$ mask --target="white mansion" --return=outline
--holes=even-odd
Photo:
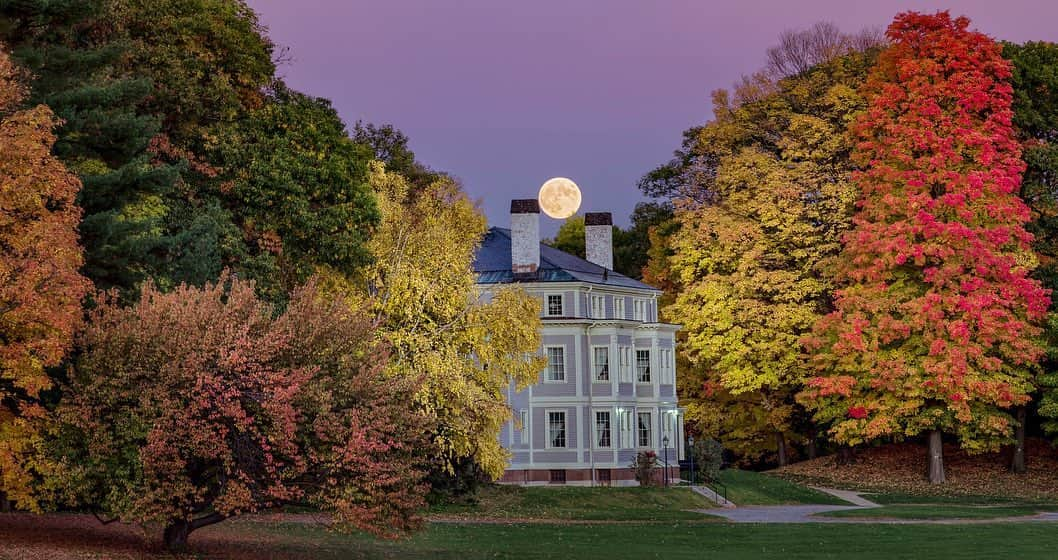
[[[512,452],[512,460],[501,482],[524,484],[635,484],[629,465],[639,451],[655,450],[659,467],[670,464],[669,477],[678,478],[677,462],[684,454],[682,416],[677,404],[674,344],[678,326],[657,322],[657,289],[613,271],[612,218],[609,213],[586,213],[586,260],[539,243],[539,203],[533,199],[511,201],[511,229],[490,228],[476,257],[475,269],[484,298],[496,284],[516,283],[543,301],[542,353],[548,362],[537,383],[521,391],[509,386],[507,397],[518,421],[508,423],[501,432],[501,443]]]

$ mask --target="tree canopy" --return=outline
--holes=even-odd
[[[25,109],[18,108],[25,94],[21,73],[4,51],[0,51],[0,499],[10,499],[23,508],[38,510],[34,488],[35,476],[48,470],[39,454],[47,413],[41,402],[42,393],[54,386],[45,369],[62,363],[81,322],[81,303],[91,284],[79,273],[84,253],[78,242],[77,227],[82,211],[73,203],[82,184],[51,152],[56,139],[54,131],[61,123],[48,107],[39,105]]]
[[[800,439],[805,416],[793,399],[807,373],[799,342],[829,305],[833,287],[829,264],[840,250],[840,235],[850,227],[855,191],[848,180],[852,169],[847,157],[852,144],[845,134],[846,123],[866,105],[858,90],[875,59],[877,49],[850,52],[768,86],[766,95],[746,93],[744,83],[732,94],[722,91],[714,94],[714,121],[686,131],[683,151],[666,168],[679,181],[661,191],[675,198],[675,219],[654,225],[646,278],[668,290],[662,311],[666,319],[681,324],[681,391],[688,410],[688,419],[699,433],[719,436],[746,461],[769,456],[786,460],[786,439]],[[655,180],[647,175],[644,186]]]
[[[127,521],[164,523],[167,547],[183,546],[190,531],[232,516],[284,504],[306,501],[336,514],[336,521],[384,535],[393,535],[414,527],[425,490],[422,481],[423,424],[419,416],[406,414],[406,403],[416,391],[416,380],[385,378],[386,348],[374,338],[368,318],[340,301],[321,297],[312,282],[294,293],[284,313],[274,317],[272,306],[256,297],[252,282],[225,277],[200,289],[183,285],[166,294],[146,283],[136,304],[125,308],[109,297],[93,310],[80,341],[76,375],[59,412],[66,444],[64,482],[75,501]]]
[[[1027,401],[1033,386],[1032,368],[1041,354],[1039,325],[1049,304],[1047,292],[1028,275],[1035,263],[1029,248],[1031,237],[1024,229],[1030,211],[1017,195],[1024,166],[1012,122],[1011,64],[1001,57],[999,46],[983,34],[969,30],[966,18],[908,13],[899,15],[887,31],[892,43],[873,70],[865,90],[870,106],[851,127],[857,143],[852,159],[863,168],[853,176],[861,197],[853,231],[847,235],[837,273],[844,286],[836,293],[836,309],[818,322],[808,344],[819,374],[808,382],[803,399],[840,442],[855,443],[885,436],[905,437],[933,431],[953,433],[968,451],[991,449],[1011,438],[1012,422],[1005,409]]]
[[[535,380],[543,367],[541,359],[530,357],[540,346],[540,302],[518,288],[502,289],[488,295],[479,293],[471,263],[487,227],[484,216],[455,183],[445,177],[413,192],[404,176],[388,172],[382,163],[373,163],[369,178],[380,203],[381,223],[368,245],[375,261],[364,269],[359,281],[359,295],[352,305],[367,305],[378,327],[378,336],[394,349],[389,374],[394,377],[424,379],[414,404],[433,422],[430,432],[435,446],[435,468],[451,471],[461,459],[471,459],[491,478],[498,478],[506,467],[508,455],[498,440],[499,430],[512,414],[503,397],[509,386],[523,387]]]
[[[1025,227],[1033,236],[1032,247],[1039,263],[1033,274],[1052,294],[1051,313],[1046,326],[1047,358],[1041,363],[1042,371],[1038,380],[1042,393],[1039,404],[1039,413],[1045,418],[1044,427],[1051,433],[1058,433],[1058,319],[1054,314],[1053,299],[1054,290],[1058,288],[1058,44],[1043,42],[1030,42],[1023,45],[1003,44],[1003,54],[1013,65],[1011,81],[1014,91],[1013,105],[1014,115],[1013,121],[1022,144],[1022,157],[1026,164],[1021,185],[1021,197],[1029,207],[1032,219]]]

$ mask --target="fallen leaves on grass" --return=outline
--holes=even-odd
[[[969,455],[954,446],[946,445],[944,451],[947,484],[931,486],[926,479],[926,446],[909,443],[894,444],[858,450],[856,461],[851,465],[838,466],[833,455],[802,462],[773,471],[775,475],[804,483],[860,490],[928,496],[933,495],[956,496],[990,496],[1013,499],[1039,501],[1058,501],[1058,452],[1045,441],[1029,439],[1027,443],[1028,471],[1022,475],[1009,472],[1009,455],[1004,453]]]

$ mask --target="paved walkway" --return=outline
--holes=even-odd
[[[811,488],[820,492],[828,494],[843,500],[854,505],[866,508],[880,507],[880,505],[863,497],[859,492],[822,487],[811,486]]]
[[[702,513],[723,517],[733,522],[740,523],[799,523],[844,521],[839,518],[813,517],[819,513],[852,509],[862,509],[862,506],[810,505],[780,505],[776,506],[759,506],[739,507],[721,510],[698,510]]]

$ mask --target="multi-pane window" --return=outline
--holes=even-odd
[[[615,318],[620,319],[626,319],[625,312],[625,297],[615,296],[614,301],[614,314]]]
[[[647,383],[651,382],[650,360],[650,351],[645,349],[637,349],[635,353],[636,355],[636,363],[637,381],[641,383]]]
[[[527,444],[529,439],[529,411],[526,409],[521,409],[519,414],[520,426],[520,444]]]
[[[625,410],[620,412],[620,440],[622,448],[630,448],[634,447],[633,434],[633,412]]]
[[[598,295],[591,295],[591,318],[605,318],[605,300],[604,296]]]
[[[637,447],[651,447],[651,412],[638,412],[637,417]]]
[[[668,438],[670,447],[675,447],[676,440],[674,436],[674,431],[676,416],[672,411],[661,412],[662,436],[664,438]]]
[[[659,362],[661,382],[667,384],[674,384],[674,368],[673,351],[670,349],[660,349]]]
[[[555,448],[566,448],[566,413],[559,411],[550,411],[548,414],[548,447]]]
[[[626,383],[630,383],[633,381],[632,374],[632,348],[629,346],[619,346],[620,374],[620,381]]]
[[[602,346],[604,347],[594,347],[593,352],[594,367],[595,381],[608,381],[610,380],[608,347]]]
[[[611,447],[611,420],[609,411],[596,411],[595,415],[596,437],[596,446],[600,448],[607,448]]]
[[[634,320],[639,321],[646,321],[646,300],[637,298],[633,302],[633,315]]]
[[[563,316],[563,296],[560,294],[553,294],[547,296],[546,308],[548,316]]]
[[[565,381],[565,370],[564,347],[558,346],[546,347],[547,359],[547,365],[546,380],[551,381]]]

